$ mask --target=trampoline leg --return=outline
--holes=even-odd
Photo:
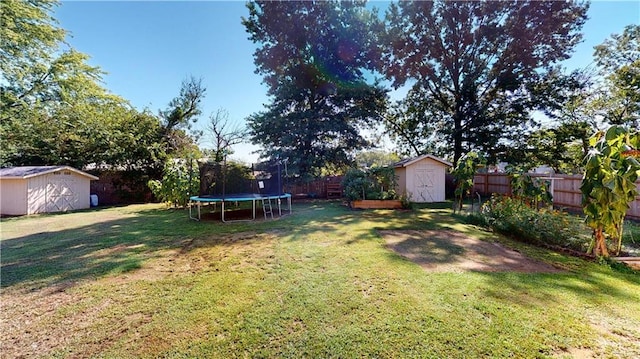
[[[201,218],[200,213],[200,204],[201,203],[197,202],[198,213],[198,217],[196,218],[192,216],[192,209],[193,203],[191,200],[189,203],[189,215],[190,219],[200,221]]]
[[[279,214],[280,218],[282,216],[281,205],[281,199],[279,198],[277,200],[278,202],[278,206]]]

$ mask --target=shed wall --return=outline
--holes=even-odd
[[[27,180],[19,179],[0,179],[0,215],[23,215],[27,213],[27,201],[26,190]]]
[[[411,201],[419,203],[440,202],[445,200],[445,175],[447,166],[430,158],[426,158],[402,168],[396,168],[396,172],[399,177],[403,177],[399,181],[399,185],[400,193],[410,194]],[[400,175],[401,170],[405,170],[404,175]]]
[[[406,194],[406,168],[400,167],[402,168],[395,168],[395,174],[397,178],[397,193],[401,195]]]
[[[28,179],[27,191],[28,203],[27,209],[29,214],[66,211],[71,210],[90,208],[90,179],[86,177],[70,171],[59,171],[59,172],[33,177]]]

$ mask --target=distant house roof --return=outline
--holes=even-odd
[[[0,168],[0,178],[5,179],[25,179],[64,170],[70,171],[89,178],[92,180],[98,180],[99,178],[88,173],[79,170],[69,166],[21,166],[19,167],[14,167]]]
[[[445,160],[435,156],[428,154],[402,160],[393,164],[393,167],[396,168],[406,167],[412,164],[427,158],[441,163],[445,165],[450,167],[454,165],[453,164]]]

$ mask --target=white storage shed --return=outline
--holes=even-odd
[[[64,211],[90,208],[90,181],[99,178],[69,166],[24,166],[22,167],[10,167],[0,169],[0,215],[20,215]]]
[[[451,163],[435,156],[427,154],[397,162],[393,165],[398,182],[398,193],[401,195],[407,195],[411,202],[424,203],[445,201],[445,175],[448,168],[452,166]]]

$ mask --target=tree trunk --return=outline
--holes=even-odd
[[[462,156],[463,149],[462,146],[462,140],[463,136],[462,129],[462,120],[460,114],[454,114],[454,156],[453,163],[454,169],[458,162],[458,161]]]
[[[608,249],[607,248],[604,234],[603,229],[602,227],[598,227],[598,228],[594,230],[594,239],[595,241],[593,251],[593,255],[598,256],[609,257]]]

